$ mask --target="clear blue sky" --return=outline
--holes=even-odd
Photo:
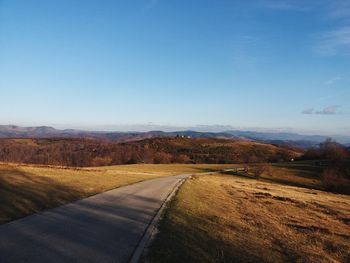
[[[279,128],[305,132],[343,134],[350,134],[350,0],[289,1],[285,0],[228,1],[210,0],[137,0],[133,1],[63,0],[0,0],[0,124],[37,125],[57,125],[61,127],[99,127],[103,125],[138,124],[150,123],[164,125],[192,126],[197,124],[210,125],[220,124],[241,127]]]

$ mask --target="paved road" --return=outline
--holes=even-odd
[[[26,217],[0,226],[0,263],[15,262],[46,262],[50,263],[61,262],[67,263],[72,262],[128,262],[133,252],[149,223],[174,187],[185,175],[166,177],[146,181],[108,191],[61,207],[52,209],[45,212]]]

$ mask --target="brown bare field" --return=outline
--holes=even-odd
[[[271,175],[265,175],[258,180],[242,176],[222,174],[194,176],[186,181],[179,191],[159,225],[159,233],[143,261],[148,262],[319,262],[349,262],[350,256],[350,196],[330,193],[312,189],[280,184],[282,180],[274,181],[275,173]],[[293,174],[298,170],[312,170],[312,167],[294,167],[290,169],[282,166],[273,168],[281,176],[287,172],[282,181],[287,181],[292,178],[292,184],[302,184],[303,174],[293,179]],[[307,181],[309,188],[314,182]]]
[[[205,171],[209,169],[217,170],[233,166],[231,165],[192,165],[188,164],[170,165],[165,165],[143,164],[88,168],[72,168],[49,166],[19,165],[12,164],[0,164],[0,223],[2,223],[47,209],[54,207],[86,197],[118,187],[144,180],[183,173],[193,173]]]

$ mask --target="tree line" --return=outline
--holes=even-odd
[[[316,148],[311,148],[305,152],[305,154],[299,159],[304,160],[318,160],[318,164],[326,166],[322,174],[322,178],[323,184],[326,189],[327,190],[340,193],[350,194],[350,150],[344,147],[331,139],[327,139]]]
[[[296,156],[296,151],[287,148],[252,142],[246,142],[242,143],[238,141],[223,139],[191,138],[174,138],[164,137],[124,143],[118,143],[109,141],[83,138],[79,139],[50,139],[0,139],[0,162],[38,164],[80,167],[143,163],[245,163],[268,162],[288,161]]]

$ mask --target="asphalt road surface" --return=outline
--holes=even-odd
[[[115,189],[72,203],[37,214],[26,217],[0,226],[0,263],[15,262],[45,262],[49,263],[62,262],[128,262],[148,225],[177,183],[188,175],[179,175],[154,179]]]

